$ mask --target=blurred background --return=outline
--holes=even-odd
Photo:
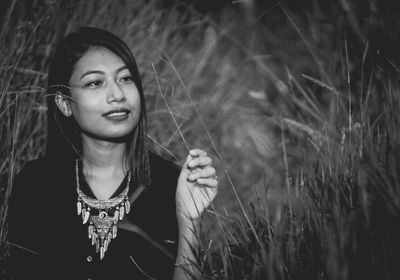
[[[205,149],[214,159],[220,183],[219,195],[204,218],[199,264],[204,279],[362,279],[399,279],[399,268],[395,261],[399,257],[400,211],[399,93],[398,81],[399,11],[394,1],[358,0],[240,0],[234,1],[120,0],[76,1],[2,0],[0,4],[0,176],[1,266],[6,262],[8,253],[7,232],[7,204],[15,175],[27,161],[43,155],[46,139],[46,93],[47,69],[56,45],[65,35],[85,24],[106,29],[126,40],[136,58],[145,90],[149,123],[148,139],[152,150],[177,163],[182,163],[188,151],[187,147]],[[1,276],[8,277],[3,267]]]

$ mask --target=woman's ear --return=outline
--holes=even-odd
[[[68,97],[64,95],[60,92],[57,92],[55,98],[55,102],[62,113],[67,117],[71,116],[72,112],[71,111]]]

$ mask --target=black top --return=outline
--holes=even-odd
[[[17,176],[9,203],[8,217],[9,227],[9,239],[11,243],[10,268],[16,279],[172,279],[178,239],[178,229],[175,211],[175,193],[179,171],[178,167],[156,155],[150,154],[151,185],[146,188],[131,205],[131,211],[118,226],[118,235],[111,242],[102,261],[88,238],[88,224],[82,224],[82,218],[78,216],[76,207],[77,199],[75,169],[74,162],[65,168],[44,158],[28,162]],[[83,178],[79,184],[86,192],[90,190]],[[133,179],[130,186],[131,194],[137,187]],[[123,190],[126,183],[126,177],[117,191]]]

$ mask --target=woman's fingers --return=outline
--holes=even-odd
[[[207,157],[207,153],[204,151],[200,149],[194,149],[190,150],[185,162],[185,166],[190,169],[192,169],[196,167],[197,166],[204,166],[212,163],[211,157],[210,159],[206,159],[203,157]]]
[[[218,181],[215,168],[211,166],[212,161],[211,157],[207,156],[206,152],[200,149],[192,149],[189,153],[187,160],[187,166],[190,171],[188,175],[187,180],[191,182],[195,182],[201,186],[214,188],[218,186]]]
[[[209,187],[214,188],[218,186],[218,182],[216,177],[212,177],[214,178],[199,178],[195,181],[200,185],[205,187]]]
[[[193,149],[189,151],[189,154],[194,157],[205,156],[208,154],[204,151],[200,149]]]
[[[201,167],[205,166],[210,165],[212,164],[212,160],[210,157],[206,156],[200,156],[190,159],[189,160],[187,164],[189,168]]]
[[[191,171],[191,172],[188,177],[189,181],[193,181],[199,178],[215,177],[216,172],[215,168],[211,166],[207,166],[207,167],[200,169],[202,168],[197,168]]]

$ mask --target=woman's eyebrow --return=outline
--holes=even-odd
[[[81,80],[87,75],[92,74],[103,74],[104,76],[105,72],[98,70],[90,70],[86,72],[80,77],[80,81]],[[129,68],[125,65],[124,65],[120,67],[116,70],[116,73],[118,73],[126,69],[127,69]]]
[[[126,69],[127,69],[129,68],[125,65],[124,65],[120,67],[119,67],[116,72],[117,73],[118,73]]]
[[[80,80],[84,79],[82,78],[90,74],[104,74],[102,75],[106,74],[102,71],[98,70],[90,70],[86,72],[80,77]]]

